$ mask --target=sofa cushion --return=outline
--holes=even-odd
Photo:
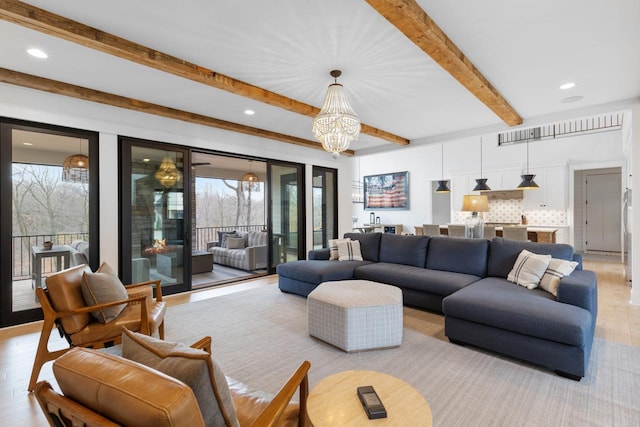
[[[86,307],[86,303],[83,297],[81,288],[83,272],[92,272],[88,265],[80,265],[65,271],[65,274],[57,274],[47,277],[45,281],[53,308],[57,311],[68,311]],[[91,320],[91,315],[87,313],[70,316],[66,316],[60,319],[64,330],[68,334],[73,334],[83,329]]]
[[[246,242],[246,246],[266,246],[268,242],[268,233],[265,231],[251,231],[247,233]]]
[[[426,256],[429,237],[425,236],[412,236],[389,234],[383,234],[381,237],[379,262],[409,265],[417,267],[424,267]]]
[[[81,288],[84,300],[88,306],[110,303],[121,300],[128,300],[128,295],[126,289],[118,277],[108,273],[96,272],[97,273],[88,272],[83,273]],[[91,315],[98,321],[102,323],[108,323],[116,319],[126,306],[126,304],[121,304],[116,306],[105,308],[91,312]]]
[[[344,237],[354,240],[358,240],[360,243],[362,256],[365,261],[378,262],[379,260],[380,242],[382,233],[345,233]]]
[[[242,237],[231,237],[231,235],[227,235],[226,241],[226,245],[225,247],[229,249],[243,249],[245,246],[245,239]]]
[[[206,426],[239,426],[235,409],[224,374],[218,365],[205,350],[189,347],[181,343],[165,341],[124,329],[122,339],[122,357],[137,362],[175,378],[190,386],[194,393],[203,416]]]
[[[237,234],[235,230],[231,231],[217,231],[218,239],[218,246],[223,248],[226,247],[226,240],[229,235],[233,235],[237,236]]]
[[[277,274],[289,278],[308,283],[318,284],[325,281],[345,280],[354,278],[354,272],[355,268],[370,263],[366,261],[346,261],[324,260],[300,260],[277,265]]]
[[[528,290],[520,286],[516,286],[504,279],[493,277],[487,277],[456,292],[443,300],[443,311],[445,315],[521,334],[575,346],[583,346],[588,342],[592,323],[591,314],[586,310],[576,306],[557,302],[551,294],[541,289]]]
[[[427,251],[426,268],[436,270],[446,271],[467,274],[480,277],[486,277],[487,273],[487,260],[489,252],[489,242],[484,239],[453,239],[446,237],[436,237],[430,237]]]
[[[53,369],[58,385],[65,396],[94,411],[120,425],[134,426],[183,427],[204,425],[201,413],[192,390],[182,382],[174,378],[135,362],[107,353],[90,349],[76,347],[56,359],[53,364]]]
[[[534,254],[524,249],[519,255],[512,269],[507,276],[507,280],[529,289],[533,289],[537,287],[548,266],[551,259],[551,255]]]
[[[445,296],[457,291],[480,279],[481,277],[459,273],[425,269],[423,268],[398,264],[384,263],[375,263],[358,267],[355,272],[356,279],[364,279],[392,285],[405,289],[410,289]]]
[[[356,240],[345,240],[337,243],[338,249],[338,261],[363,261],[360,249],[360,242]]]
[[[528,242],[518,241],[496,237],[490,241],[487,276],[506,278],[511,270],[520,252],[524,249],[537,254],[550,255],[554,258],[569,260],[573,260],[573,247],[566,244],[559,244]]]
[[[540,282],[540,287],[555,296],[557,296],[558,288],[561,279],[566,276],[572,273],[578,265],[578,262],[574,261],[561,260],[552,258]]]

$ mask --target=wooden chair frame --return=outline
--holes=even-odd
[[[47,288],[36,288],[36,294],[40,302],[44,316],[44,320],[28,387],[28,391],[33,391],[43,365],[48,362],[54,360],[71,349],[74,345],[69,334],[64,331],[60,319],[79,314],[87,314],[97,310],[124,304],[138,303],[141,307],[140,314],[140,333],[150,335],[150,329],[146,296],[131,296],[127,299],[114,302],[83,307],[78,309],[66,311],[56,311],[52,306]],[[48,342],[55,325],[60,332],[61,336],[65,337],[69,344],[68,348],[52,351],[48,347]],[[82,347],[101,348],[111,345],[119,344],[121,340],[121,332],[114,329],[114,335],[106,339],[84,343]],[[155,301],[162,301],[162,292],[160,280],[154,280],[125,286],[129,294],[139,287],[155,285],[156,295]],[[158,326],[159,337],[164,340],[164,318]]]

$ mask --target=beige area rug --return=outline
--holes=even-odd
[[[213,337],[213,354],[227,374],[257,389],[275,393],[297,366],[305,359],[311,362],[310,387],[328,375],[345,370],[362,369],[384,372],[404,380],[421,392],[431,406],[435,426],[640,426],[640,349],[599,339],[595,341],[587,376],[578,382],[563,378],[543,369],[472,348],[451,344],[427,321],[433,314],[405,307],[403,344],[399,348],[349,354],[307,336],[306,298],[282,293],[274,286],[242,292],[170,308],[166,318],[166,339],[180,341],[189,344],[206,335]]]

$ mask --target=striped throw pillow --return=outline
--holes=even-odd
[[[361,261],[363,260],[361,253],[360,246],[360,242],[357,240],[347,240],[342,242],[338,242],[338,261],[350,261],[354,260]]]
[[[549,264],[551,259],[551,255],[545,255],[535,254],[524,249],[519,255],[512,269],[508,275],[507,280],[529,289],[533,289],[537,287]]]
[[[338,260],[338,243],[341,242],[345,242],[351,240],[349,239],[330,239],[328,240],[328,244],[330,251],[330,260]]]
[[[577,262],[553,258],[551,258],[550,262],[540,282],[540,286],[541,288],[557,297],[557,292],[560,281],[563,277],[572,273],[578,264]]]

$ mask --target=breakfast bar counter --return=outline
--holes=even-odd
[[[527,226],[527,230],[528,240],[533,242],[552,243],[556,243],[556,235],[558,228],[546,227]],[[440,225],[440,231],[442,235],[448,235],[448,225]],[[496,226],[496,236],[502,237],[502,229],[509,226]]]

